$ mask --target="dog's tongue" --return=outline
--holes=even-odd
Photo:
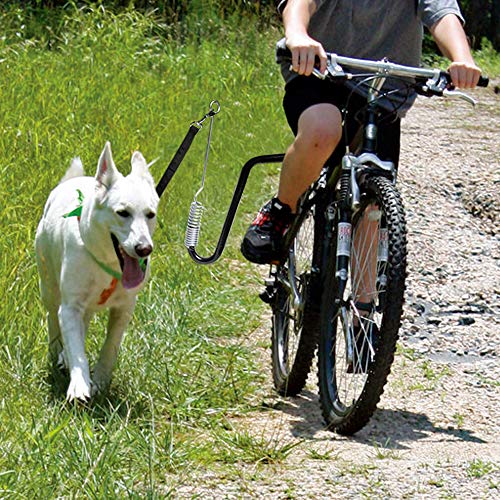
[[[124,288],[129,289],[134,288],[141,284],[144,279],[145,275],[144,271],[141,269],[140,265],[139,260],[133,258],[123,252],[124,263],[122,277],[122,284]]]

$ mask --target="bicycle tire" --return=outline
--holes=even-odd
[[[294,265],[296,269],[296,281],[298,290],[304,305],[299,309],[294,304],[294,298],[292,292],[280,282],[277,277],[274,299],[272,306],[272,325],[271,350],[273,382],[278,393],[285,396],[294,396],[301,392],[305,385],[312,366],[318,341],[320,320],[319,311],[319,292],[313,272],[315,255],[317,255],[317,243],[321,238],[321,224],[314,215],[314,208],[308,211],[303,219],[292,243],[294,251],[290,253],[286,261],[277,268],[276,276],[287,276],[290,265]]]
[[[379,218],[375,234],[377,250],[381,234],[387,234],[388,251],[381,261],[377,256],[376,278],[378,283],[370,305],[372,319],[361,319],[360,304],[356,305],[359,287],[353,277],[357,264],[355,254],[363,254],[361,250],[354,249],[352,242],[347,290],[343,297],[338,297],[338,282],[335,275],[336,269],[337,238],[332,238],[325,262],[326,271],[322,274],[323,290],[321,313],[321,329],[318,351],[318,380],[321,409],[327,428],[343,435],[352,435],[365,426],[373,414],[384,390],[394,357],[403,308],[406,272],[406,225],[404,211],[400,195],[391,181],[383,177],[366,178],[360,187],[365,194],[362,198],[362,207],[352,222],[353,243],[356,239],[356,230],[361,226],[363,218],[374,219]],[[379,207],[371,216],[374,205]]]

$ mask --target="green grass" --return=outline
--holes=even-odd
[[[254,353],[241,342],[259,325],[263,308],[254,291],[259,280],[254,267],[240,260],[238,243],[249,216],[270,193],[277,166],[261,167],[251,178],[221,262],[211,267],[196,267],[183,248],[184,228],[192,196],[200,184],[207,127],[202,130],[161,201],[152,279],[141,297],[123,346],[109,393],[84,408],[64,403],[67,379],[48,369],[45,316],[39,297],[33,246],[35,230],[48,194],[62,176],[73,156],[79,155],[91,176],[106,140],[111,141],[117,167],[127,174],[132,150],[140,149],[148,160],[160,157],[151,170],[158,180],[187,131],[190,122],[203,116],[211,99],[218,99],[223,109],[216,118],[206,188],[200,198],[205,205],[199,252],[205,255],[213,251],[241,166],[251,156],[282,151],[290,136],[281,109],[281,82],[272,49],[277,33],[262,35],[233,20],[227,25],[209,21],[196,29],[175,29],[130,10],[114,16],[101,9],[83,11],[75,10],[53,19],[28,17],[21,9],[0,11],[5,36],[0,40],[0,221],[0,291],[3,301],[0,311],[0,443],[0,497],[7,498],[166,496],[190,472],[217,459],[225,463],[278,461],[289,453],[288,446],[254,437],[227,427],[230,417],[246,413],[255,404],[256,391],[265,374],[256,367]],[[105,319],[100,317],[92,324],[87,343],[92,362],[103,339]]]
[[[475,459],[468,463],[467,472],[468,477],[473,478],[481,478],[494,472],[498,472],[498,465],[492,462],[479,459]]]
[[[485,38],[482,43],[482,47],[480,50],[474,51],[473,55],[476,63],[482,70],[482,74],[496,81],[500,76],[500,54],[494,50],[491,43]],[[423,59],[425,66],[437,66],[445,69],[449,64],[449,60],[434,53],[425,53]]]
[[[372,443],[374,450],[374,457],[377,459],[382,460],[386,459],[397,460],[402,458],[401,453],[393,448],[390,441],[388,437],[384,443],[380,443],[374,440],[373,439]]]
[[[33,246],[35,230],[49,192],[61,178],[73,156],[79,155],[91,176],[105,142],[111,141],[116,164],[126,174],[132,150],[140,149],[149,161],[159,156],[151,171],[158,180],[193,120],[201,118],[212,99],[219,99],[222,109],[216,119],[206,186],[200,199],[205,205],[199,252],[207,256],[214,248],[242,164],[252,156],[283,151],[291,136],[281,109],[282,83],[272,50],[278,33],[248,30],[249,19],[189,16],[182,26],[164,24],[153,17],[130,10],[113,15],[101,8],[75,9],[36,12],[6,6],[0,8],[2,35],[0,39],[0,292],[2,299],[0,319],[0,498],[88,497],[92,498],[165,497],[198,470],[214,464],[273,463],[285,460],[295,445],[233,427],[230,419],[255,409],[258,389],[267,373],[262,373],[247,339],[259,324],[263,306],[254,292],[259,279],[254,267],[242,261],[237,245],[250,216],[274,190],[278,166],[258,166],[251,177],[221,262],[211,267],[196,266],[189,258],[182,244],[189,205],[200,184],[207,128],[201,132],[161,201],[152,279],[141,297],[122,349],[109,393],[87,406],[67,405],[64,400],[67,379],[48,368],[45,316],[39,297]],[[105,318],[99,317],[92,324],[87,343],[92,362],[103,337]],[[328,452],[312,458],[328,460]]]

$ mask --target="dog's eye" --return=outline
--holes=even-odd
[[[146,216],[148,219],[152,219],[157,215],[153,212],[148,212],[146,215]]]
[[[116,212],[120,217],[125,218],[130,217],[130,213],[126,210],[120,210]]]

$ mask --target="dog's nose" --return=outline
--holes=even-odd
[[[138,256],[143,258],[148,256],[152,253],[153,247],[149,244],[141,245],[143,244],[139,244],[135,246],[135,251]]]

